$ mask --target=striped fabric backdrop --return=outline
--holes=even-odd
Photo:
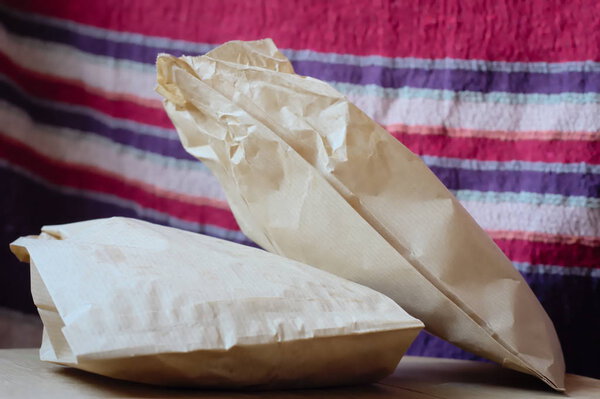
[[[600,85],[600,3],[592,1],[555,2],[542,0],[461,2],[456,0],[414,2],[339,0],[332,1],[126,0],[78,1],[4,0],[0,6],[0,133],[1,235],[0,306],[33,311],[28,291],[28,270],[9,254],[6,244],[21,235],[36,233],[41,225],[117,215],[135,217],[245,243],[218,183],[205,167],[185,153],[154,89],[156,53],[201,54],[226,40],[271,37],[293,62],[297,72],[324,80],[336,87],[423,159],[504,251],[529,282],[556,325],[570,371],[600,378]],[[412,354],[473,358],[435,337],[422,335],[411,349]]]

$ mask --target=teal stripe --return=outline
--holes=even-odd
[[[480,92],[464,91],[457,92],[449,90],[425,89],[406,87],[396,89],[394,88],[386,88],[376,85],[357,85],[349,83],[338,83],[332,82],[329,84],[345,95],[352,96],[369,96],[378,97],[386,99],[420,99],[422,98],[441,101],[455,101],[477,103],[497,103],[513,105],[525,105],[529,104],[550,105],[559,105],[564,103],[581,104],[600,104],[600,93],[589,93],[531,94],[500,92],[492,92],[484,93]]]
[[[522,203],[534,205],[550,205],[570,207],[582,207],[594,209],[600,208],[600,198],[592,198],[580,196],[565,196],[557,194],[543,194],[527,192],[521,192],[517,193],[511,192],[487,192],[467,190],[453,190],[453,193],[459,201],[470,202],[499,203]]]

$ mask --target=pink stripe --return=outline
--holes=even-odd
[[[427,155],[444,157],[473,159],[489,161],[510,161],[515,160],[539,162],[578,163],[600,164],[600,141],[552,140],[526,140],[510,141],[478,137],[455,137],[436,134],[431,135],[425,134],[416,135],[401,131],[392,131],[393,135],[414,152],[420,155]]]
[[[600,269],[600,247],[596,246],[595,247],[578,244],[550,243],[538,241],[532,241],[512,239],[496,239],[495,242],[510,260],[514,262],[547,265],[552,265],[564,267],[572,267],[596,269]]]
[[[442,135],[450,137],[469,138],[484,138],[502,140],[541,140],[545,141],[552,140],[583,140],[587,141],[600,140],[600,132],[587,132],[551,131],[521,131],[517,132],[511,131],[483,130],[472,129],[454,128],[442,126],[410,126],[403,124],[393,124],[385,127],[389,132],[400,132],[408,134],[423,135]]]
[[[550,243],[577,244],[591,246],[600,246],[600,237],[588,236],[553,234],[549,234],[540,232],[524,231],[494,230],[486,230],[486,232],[492,239],[497,240],[514,239],[519,240],[536,241]]]

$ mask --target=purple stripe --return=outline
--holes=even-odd
[[[454,69],[416,69],[392,68],[372,65],[364,67],[353,65],[329,63],[314,61],[297,61],[293,63],[298,73],[331,82],[340,82],[361,85],[373,84],[388,88],[400,88],[405,87],[462,91],[554,94],[569,92],[576,93],[587,93],[600,92],[600,72],[571,72],[549,73],[522,72],[481,71]],[[179,55],[187,52],[174,46],[166,48],[151,45],[117,42],[80,33],[10,15],[0,9],[0,16],[7,29],[16,34],[67,44],[89,53],[150,64],[154,64],[157,54],[163,52]]]
[[[450,168],[431,166],[430,168],[450,190],[465,190],[507,192],[530,192],[546,194],[558,194],[568,196],[582,196],[596,198],[600,197],[600,175],[596,174],[561,173],[549,172],[527,171],[487,170],[481,170]]]
[[[389,88],[399,88],[406,87],[458,91],[527,93],[554,94],[569,92],[580,93],[600,92],[600,74],[592,72],[572,72],[550,73],[487,71],[477,71],[453,69],[397,69],[378,66],[368,66],[364,67],[353,65],[325,63],[314,61],[297,61],[293,63],[297,73],[314,77],[327,81],[365,85],[371,84]]]

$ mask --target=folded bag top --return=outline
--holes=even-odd
[[[41,236],[20,238],[11,245],[12,251],[22,260],[31,262],[32,294],[44,324],[41,359],[120,379],[162,385],[231,388],[284,388],[315,387],[373,382],[391,373],[424,324],[403,311],[394,301],[373,290],[312,267],[254,248],[133,219],[111,218],[44,227]]]
[[[268,39],[254,42],[229,42],[202,56],[195,57],[160,55],[157,60],[158,92],[165,98],[164,105],[186,150],[206,164],[220,180],[232,210],[243,232],[267,250],[334,273],[384,293],[425,324],[427,330],[467,350],[514,369],[537,376],[557,390],[563,390],[564,364],[561,348],[551,321],[526,282],[500,250],[421,160],[333,88],[321,81],[295,74],[288,59]]]

